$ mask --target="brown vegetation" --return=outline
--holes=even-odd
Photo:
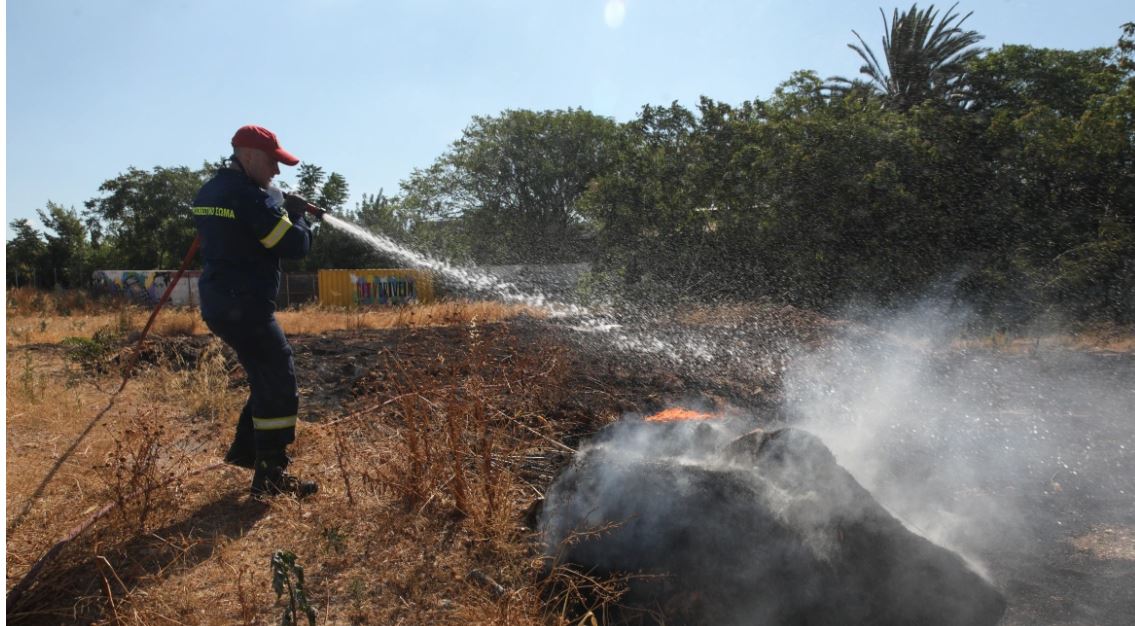
[[[555,592],[543,576],[527,512],[571,453],[570,443],[644,402],[661,390],[629,369],[601,381],[605,365],[576,353],[538,321],[526,316],[506,325],[497,321],[526,311],[489,303],[454,303],[361,313],[315,309],[280,314],[295,347],[303,397],[310,398],[293,452],[297,472],[320,481],[323,490],[309,502],[279,499],[263,506],[247,497],[248,472],[216,464],[246,393],[241,372],[229,350],[199,329],[185,330],[190,311],[164,311],[133,380],[117,396],[119,356],[144,322],[146,310],[89,308],[86,315],[66,314],[43,301],[29,320],[26,300],[9,300],[8,417],[8,591],[58,539],[113,506],[54,556],[21,592],[7,616],[15,623],[158,623],[217,624],[278,622],[285,603],[272,592],[269,559],[276,550],[292,551],[306,571],[307,595],[323,623],[563,623],[579,610],[580,588],[600,583],[604,593],[587,595],[592,604],[614,599],[618,586],[557,571]],[[68,455],[67,450],[102,411],[105,415]],[[48,329],[25,331],[36,318],[46,320]],[[347,363],[357,365],[361,376],[342,374]]]
[[[96,298],[79,291],[46,292],[29,288],[9,289],[6,303],[9,346],[57,343],[71,337],[91,338],[100,329],[112,328],[119,332],[140,331],[151,313],[151,308],[111,298]],[[542,312],[529,307],[491,302],[447,301],[423,305],[354,310],[310,304],[278,312],[277,318],[287,334],[317,334],[330,331],[461,324],[472,320],[482,323],[501,321],[521,314],[541,318]],[[155,336],[189,336],[209,333],[196,308],[166,306],[160,313],[151,332]]]

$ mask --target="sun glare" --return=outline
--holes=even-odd
[[[614,29],[619,27],[625,18],[626,10],[625,0],[607,0],[604,10],[604,21],[608,27]]]

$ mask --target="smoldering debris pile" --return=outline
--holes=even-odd
[[[801,430],[754,431],[737,438],[738,428],[723,422],[655,423],[624,420],[603,432],[550,487],[540,520],[550,562],[601,575],[630,574],[629,588],[621,603],[625,614],[652,615],[667,623],[769,624],[996,624],[1006,609],[1004,598],[957,555],[913,533],[892,516],[842,467],[819,439]]]

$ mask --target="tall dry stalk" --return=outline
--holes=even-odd
[[[354,507],[355,501],[350,478],[353,473],[350,460],[351,455],[348,450],[346,436],[343,431],[345,429],[335,429],[334,433],[336,460],[340,475],[343,481],[349,506]]]
[[[131,419],[121,433],[113,435],[113,450],[104,465],[108,471],[107,492],[110,500],[117,504],[116,516],[124,522],[127,531],[144,535],[147,529],[147,523],[157,510],[172,508],[173,493],[177,487],[174,483],[176,476],[168,451],[165,446],[165,429],[155,418],[151,411]]]
[[[452,466],[452,477],[449,482],[454,499],[457,512],[464,516],[469,516],[471,512],[468,499],[464,465],[464,421],[461,409],[454,402],[446,412],[446,432]]]

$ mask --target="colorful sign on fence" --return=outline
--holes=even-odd
[[[390,269],[355,269],[351,270],[319,270],[320,303],[328,305],[343,306],[360,306],[401,305],[431,301],[433,296],[432,283],[428,274],[414,270]]]
[[[416,301],[415,281],[413,277],[385,277],[373,276],[350,276],[356,288],[355,295],[355,303],[361,305],[386,304],[405,304]]]

